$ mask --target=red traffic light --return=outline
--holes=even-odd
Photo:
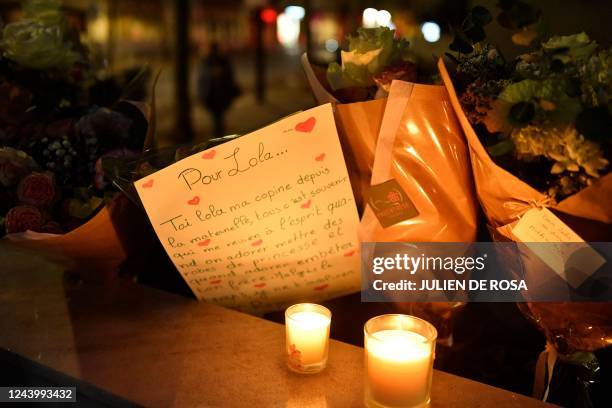
[[[271,24],[275,23],[277,16],[277,11],[272,8],[267,7],[261,10],[260,14],[260,18],[263,22],[267,24]]]

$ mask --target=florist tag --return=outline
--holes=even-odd
[[[299,300],[318,301],[359,290],[359,262],[357,232],[358,216],[333,117],[332,106],[327,104],[289,117],[245,136],[188,157],[136,182],[136,188],[159,238],[173,262],[198,299],[251,312],[261,313],[282,308],[288,303]]]
[[[574,288],[577,288],[606,262],[604,258],[590,246],[578,235],[549,210],[545,208],[535,208],[526,212],[512,229],[513,236],[523,243],[554,271]],[[541,245],[541,243],[548,243],[548,245]],[[568,246],[567,243],[576,243]]]

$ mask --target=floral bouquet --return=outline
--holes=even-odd
[[[106,160],[110,158],[136,158],[140,156],[147,131],[147,113],[136,104],[120,101],[104,106],[98,105],[97,82],[85,48],[78,39],[78,35],[68,28],[58,0],[30,0],[23,4],[24,19],[4,25],[1,31],[0,46],[0,173],[0,234],[12,242],[67,255],[71,258],[97,258],[114,259],[113,266],[125,257],[121,243],[110,222],[126,205],[117,203],[104,207],[116,199],[116,192],[105,177]],[[91,219],[95,228],[82,228]],[[96,230],[96,236],[82,237]]]
[[[359,28],[355,36],[348,36],[348,51],[341,51],[341,63],[333,62],[325,67],[312,64],[305,53],[302,57],[302,65],[316,100],[318,104],[334,103],[336,121],[358,209],[362,214],[366,200],[366,195],[370,182],[377,139],[389,89],[393,79],[415,81],[417,77],[416,65],[409,61],[409,44],[406,40],[395,38],[395,31],[385,27],[377,28]]]
[[[311,65],[305,54],[302,58],[302,63],[316,100],[320,103],[334,103],[336,122],[356,202],[362,218],[360,239],[367,241],[391,242],[472,241],[476,238],[476,215],[466,146],[442,86],[414,84],[417,79],[417,67],[410,59],[407,40],[396,38],[394,30],[381,27],[373,29],[360,28],[355,36],[348,37],[348,51],[341,51],[341,63],[333,62],[326,67]],[[414,203],[419,214],[413,218],[383,226],[366,205],[372,195],[371,185],[382,183],[392,179]],[[459,302],[419,303],[408,304],[395,302],[394,306],[398,311],[411,313],[434,321],[445,345],[451,345],[453,321],[464,304]],[[410,145],[414,155],[405,153]],[[393,88],[400,91],[390,93]]]
[[[517,30],[511,38],[517,45],[533,45],[530,50],[509,61],[498,48],[486,42],[483,27],[493,21],[489,10],[476,6],[456,32],[449,56],[450,75],[446,64],[440,59],[439,70],[468,142],[477,194],[495,239],[513,241],[512,229],[521,215],[532,208],[550,207],[563,221],[587,241],[610,241],[612,229],[612,175],[609,168],[612,155],[610,99],[612,95],[612,54],[610,49],[602,49],[584,33],[541,39],[541,12],[523,2],[500,2],[502,9],[497,19],[503,26]],[[582,373],[588,373],[589,381],[580,378],[582,402],[589,406],[589,387],[596,382],[597,365],[593,364],[592,353],[609,345],[612,340],[612,306],[605,304],[569,303],[529,303],[520,305],[521,310],[541,328],[547,338],[548,346],[539,364],[552,361],[548,370],[549,386],[555,358],[581,367]],[[546,399],[549,387],[537,387],[533,394]]]

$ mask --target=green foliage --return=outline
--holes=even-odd
[[[407,40],[403,39],[396,40],[394,37],[395,31],[385,27],[376,28],[359,28],[356,36],[348,36],[348,51],[343,51],[341,65],[337,63],[329,64],[327,75],[328,81],[333,90],[351,87],[365,87],[374,85],[373,76],[378,74],[391,64],[398,61],[406,59],[409,44]]]
[[[543,50],[551,54],[553,59],[561,61],[563,63],[583,61],[592,55],[598,44],[594,41],[591,41],[587,34],[583,32],[581,33],[567,36],[554,36],[541,45]]]

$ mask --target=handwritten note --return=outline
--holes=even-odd
[[[158,236],[169,256],[198,299],[254,313],[280,309],[291,303],[322,300],[359,290],[359,260],[357,234],[358,217],[334,122],[331,104],[327,104],[289,117],[238,139],[191,156],[136,182],[136,188]]]
[[[569,283],[572,287],[577,288],[605,263],[605,259],[590,246],[577,234],[552,212],[545,208],[535,208],[526,212],[514,227],[512,233],[515,238],[524,244],[561,277]]]

